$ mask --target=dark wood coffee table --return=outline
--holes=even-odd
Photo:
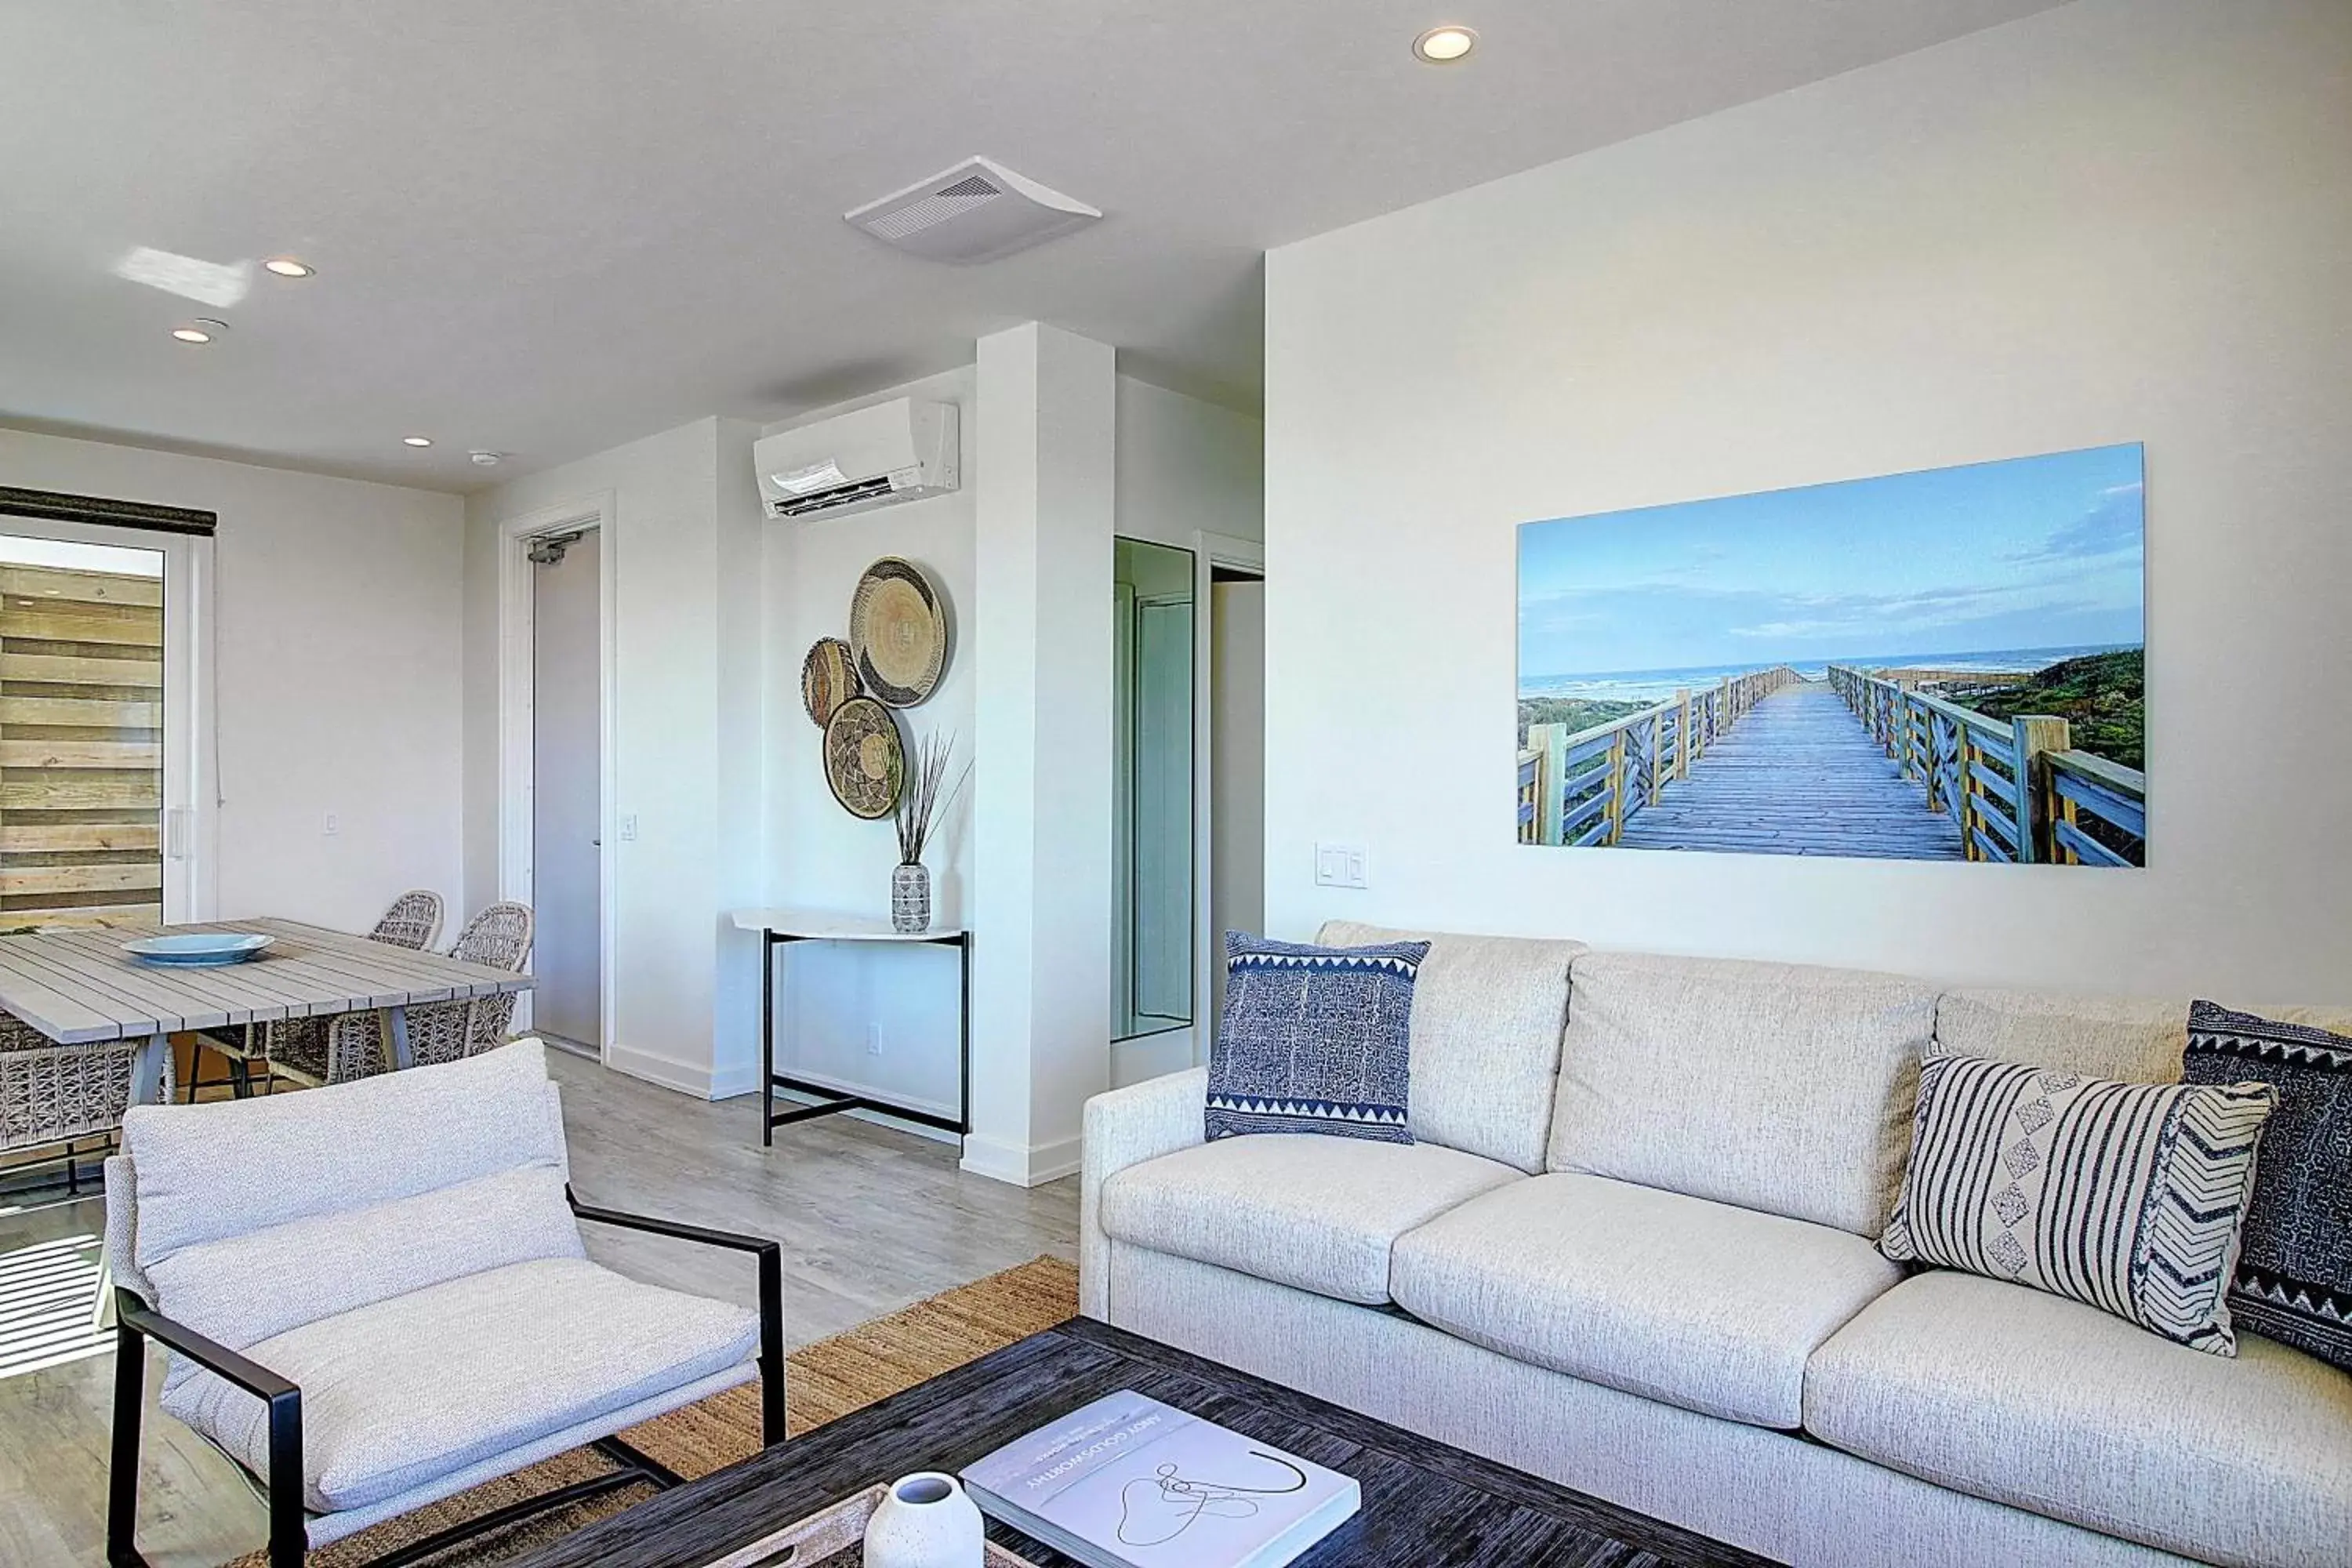
[[[698,1568],[865,1488],[919,1469],[956,1470],[1002,1445],[1103,1394],[1130,1388],[1354,1477],[1363,1489],[1360,1513],[1297,1561],[1298,1568],[1745,1568],[1769,1561],[1091,1320],[1076,1319],[835,1421],[713,1475],[656,1496],[513,1564],[511,1568]],[[1070,1560],[992,1521],[990,1532],[1042,1568],[1079,1568]]]

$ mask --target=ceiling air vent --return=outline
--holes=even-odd
[[[963,265],[990,261],[1066,234],[1099,219],[1102,212],[982,157],[972,157],[940,174],[844,215],[846,221],[886,243],[928,259]]]

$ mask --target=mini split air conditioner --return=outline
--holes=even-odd
[[[753,454],[764,509],[771,518],[831,519],[955,490],[959,484],[959,415],[955,405],[899,398],[762,438],[754,444]]]

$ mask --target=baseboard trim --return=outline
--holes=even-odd
[[[976,1134],[966,1139],[961,1168],[965,1172],[1024,1187],[1033,1187],[1066,1177],[1080,1170],[1083,1142],[1076,1136],[1035,1148],[1008,1143]]]
[[[604,1054],[604,1065],[609,1068],[672,1090],[707,1100],[726,1097],[714,1092],[714,1076],[708,1067],[617,1043],[609,1045]],[[752,1087],[757,1088],[754,1074]]]

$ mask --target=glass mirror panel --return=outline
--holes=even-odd
[[[1114,1039],[1187,1026],[1192,1017],[1194,563],[1190,550],[1119,538],[1115,553]]]

